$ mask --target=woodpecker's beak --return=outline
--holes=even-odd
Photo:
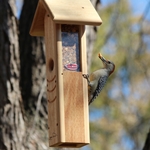
[[[104,64],[107,64],[108,62],[101,54],[100,52],[98,55],[98,56],[102,61]]]
[[[103,62],[104,68],[105,68],[109,71],[109,75],[110,75],[114,72],[115,68],[115,64],[114,63],[109,61],[110,60],[106,60],[99,52],[98,56],[101,60]]]

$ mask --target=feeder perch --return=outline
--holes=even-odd
[[[77,148],[89,144],[89,124],[88,101],[88,95],[87,82],[82,76],[82,74],[87,74],[86,46],[85,25],[100,25],[102,21],[89,0],[73,1],[75,0],[39,0],[32,24],[30,31],[31,36],[44,36],[46,45],[46,67],[47,89],[48,111],[49,140],[50,147],[72,147]]]

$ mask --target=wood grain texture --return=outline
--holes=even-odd
[[[52,14],[54,18],[54,21],[59,22],[64,22],[68,23],[70,22],[74,24],[78,22],[80,25],[80,23],[84,24],[93,25],[99,25],[103,22],[102,21],[99,16],[95,9],[89,0],[76,1],[70,0],[43,0],[44,3]]]
[[[66,141],[69,142],[75,142],[84,143],[85,141],[85,131],[84,112],[83,93],[83,86],[82,73],[80,72],[73,72],[67,71],[63,73],[64,79],[64,91],[65,109],[65,133]]]
[[[35,36],[44,36],[44,19],[46,11],[46,10],[40,0],[37,6],[36,10],[32,23],[30,30],[30,35]]]
[[[48,13],[53,21],[56,23],[63,24],[69,24],[88,25],[92,25],[96,26],[101,24],[102,22],[101,18],[100,17],[93,6],[89,0],[76,1],[70,0],[39,0],[39,1],[35,14],[30,31],[30,34],[33,36],[44,36],[44,25],[43,23],[45,12],[49,12]]]
[[[45,27],[45,34],[46,52],[46,68],[47,86],[47,91],[48,109],[48,117],[49,133],[49,137],[50,145],[52,145],[59,142],[60,141],[59,136],[60,138],[59,129],[59,125],[60,127],[58,115],[59,116],[57,109],[58,111],[58,97],[59,99],[58,91],[57,72],[57,68],[56,49],[56,27],[54,23],[51,18],[46,13],[45,15],[45,23],[44,21]]]
[[[56,24],[56,31],[57,47],[56,53],[57,57],[56,55],[57,63],[57,68],[58,84],[58,92],[57,94],[59,98],[58,104],[58,108],[57,113],[58,111],[58,116],[60,124],[59,128],[60,132],[60,136],[59,138],[61,142],[65,142],[65,125],[64,121],[65,123],[64,110],[64,93],[63,78],[63,71],[62,58],[63,60],[62,55],[62,47],[61,32],[61,26],[60,24]]]
[[[83,96],[84,110],[84,114],[85,130],[85,137],[87,142],[90,143],[89,132],[89,112],[88,97],[88,87],[87,82],[83,77]],[[85,27],[84,25],[80,25],[80,33],[79,31],[80,37],[80,48],[81,62],[82,74],[87,74],[87,59],[86,44],[86,36]]]

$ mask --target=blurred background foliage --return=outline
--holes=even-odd
[[[101,7],[99,13],[103,21],[103,23],[98,29],[97,37],[94,46],[90,71],[91,72],[102,66],[102,64],[98,57],[98,53],[101,52],[104,57],[114,62],[116,66],[115,72],[109,78],[105,87],[101,93],[95,101],[91,104],[90,109],[90,121],[91,141],[90,148],[96,150],[138,150],[142,149],[147,134],[149,130],[150,124],[150,95],[149,91],[150,87],[150,22],[150,1],[147,1],[146,6],[142,14],[138,15],[134,15],[134,13],[131,7],[131,2],[124,0],[116,0],[106,6],[103,6],[103,1],[101,1]]]

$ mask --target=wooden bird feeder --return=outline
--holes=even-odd
[[[102,21],[89,0],[47,0],[39,0],[35,14],[30,31],[31,36],[44,36],[46,45],[46,66],[47,88],[48,112],[49,139],[49,145],[52,147],[75,147],[73,148],[81,147],[88,144],[90,142],[89,137],[89,124],[88,101],[88,96],[87,81],[81,75],[87,73],[86,46],[85,25],[100,25]]]

